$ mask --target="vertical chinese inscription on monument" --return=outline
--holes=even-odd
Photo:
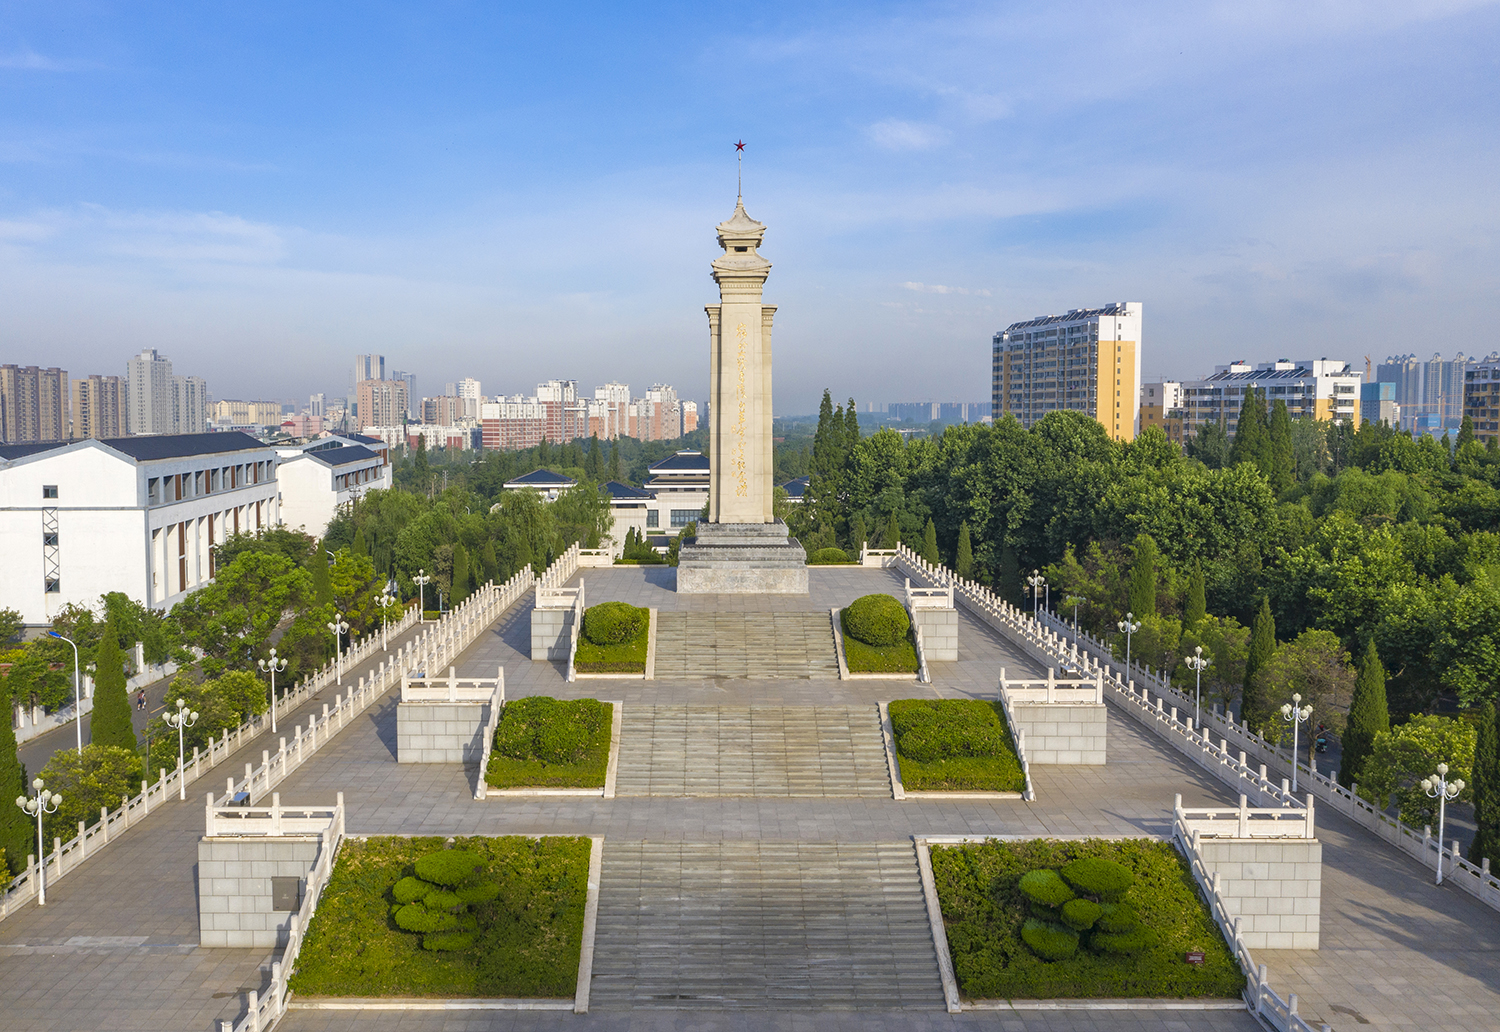
[[[735,442],[733,450],[732,466],[734,473],[737,497],[746,497],[748,493],[746,454],[747,403],[745,386],[748,355],[748,330],[742,321],[737,325],[736,334],[737,353],[736,357],[737,369],[737,413],[734,428]]]

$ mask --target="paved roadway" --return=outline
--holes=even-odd
[[[48,731],[20,745],[17,753],[31,778],[38,774],[56,751],[76,748],[78,735],[72,722]],[[160,718],[165,708],[165,699],[173,678],[161,678],[146,686],[147,707],[144,711],[136,709],[135,692],[131,693],[130,699],[133,723],[138,736],[142,736],[149,723],[154,720],[165,730]],[[89,743],[91,730],[91,712],[84,714],[82,734],[85,746]]]
[[[1173,792],[1192,805],[1232,805],[1230,790],[1181,759],[1133,721],[1110,708],[1110,762],[1105,768],[1034,767],[1037,802],[764,797],[472,800],[472,772],[453,765],[399,765],[394,762],[395,697],[387,694],[279,788],[287,803],[322,803],[344,790],[351,834],[605,834],[607,842],[899,842],[917,834],[1165,834]],[[191,802],[159,811],[55,888],[44,911],[32,906],[0,924],[0,1029],[59,1030],[107,1028],[204,1029],[241,1013],[239,990],[263,986],[270,957],[265,951],[199,949],[193,869],[203,812]],[[1348,1032],[1361,1027],[1467,1030],[1500,1027],[1500,917],[1453,890],[1434,888],[1421,867],[1326,810],[1318,815],[1325,848],[1321,951],[1260,953],[1277,987],[1300,992],[1303,1015]],[[1009,1030],[1247,1030],[1259,1027],[1243,1012],[1115,1011],[945,1014],[935,986],[931,1010],[729,1012],[721,1008],[606,1010],[590,1014],[291,1011],[280,1027],[291,1032],[319,1029],[550,1029],[561,1026],[640,1030],[997,1028]],[[1025,668],[1018,654],[964,614],[960,663],[935,667],[935,684],[818,681],[564,682],[555,664],[529,662],[529,601],[522,601],[460,659],[461,674],[485,676],[504,663],[509,694],[589,695],[637,703],[870,705],[883,698],[992,694],[998,667]],[[619,598],[668,607],[827,609],[826,601],[900,586],[887,571],[812,570],[814,593],[805,600],[682,598],[665,589],[659,569],[587,571],[590,602]]]

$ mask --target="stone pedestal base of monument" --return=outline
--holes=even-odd
[[[779,521],[768,524],[700,524],[696,538],[681,545],[675,590],[682,593],[723,594],[808,594],[808,578],[805,549],[790,538],[785,523]]]

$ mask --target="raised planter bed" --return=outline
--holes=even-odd
[[[1000,704],[977,700],[945,699],[911,699],[882,704],[883,714],[891,732],[888,747],[893,748],[894,778],[900,789],[900,797],[999,798],[1021,799],[1026,788],[1026,776]]]
[[[587,634],[590,625],[589,616],[596,606],[585,612],[583,630],[579,635],[573,665],[577,675],[582,677],[603,675],[643,678],[647,672],[650,645],[654,634],[654,614],[649,608],[629,606],[639,614],[639,625],[636,633],[623,642],[607,644],[595,643]],[[622,607],[624,603],[604,603],[612,607]]]
[[[534,695],[508,702],[495,731],[494,744],[485,774],[489,795],[554,793],[598,795],[606,789],[616,746],[619,705],[592,699],[564,701]]]

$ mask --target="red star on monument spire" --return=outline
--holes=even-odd
[[[744,151],[744,145],[742,141],[736,142],[736,148],[737,152]]]

